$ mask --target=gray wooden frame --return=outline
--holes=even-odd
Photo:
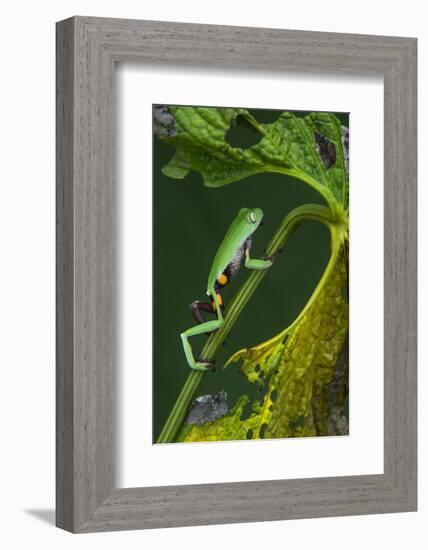
[[[147,21],[76,17],[57,23],[57,526],[73,532],[84,532],[289,519],[328,516],[414,511],[417,505],[416,300],[416,176],[417,163],[416,120],[416,39]],[[384,77],[385,111],[385,207],[385,259],[384,474],[375,475],[184,486],[115,489],[114,483],[115,434],[114,429],[114,340],[115,238],[114,139],[113,116],[115,62],[130,62],[201,66],[258,71],[332,71],[343,74],[380,75]]]

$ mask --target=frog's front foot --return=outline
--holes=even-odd
[[[197,361],[192,365],[190,365],[192,369],[205,372],[209,371],[210,372],[215,372],[216,370],[215,365],[215,361],[213,360],[204,359],[199,357]]]
[[[278,248],[275,252],[269,255],[267,254],[266,250],[263,252],[262,259],[270,261],[273,263],[276,258],[283,252],[283,248]]]

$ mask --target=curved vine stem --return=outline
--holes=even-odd
[[[201,355],[207,359],[213,359],[242,311],[268,271],[252,271],[231,301],[226,312],[224,322],[218,331],[212,333],[202,350]],[[338,222],[333,217],[331,209],[320,205],[309,204],[293,209],[282,221],[266,250],[267,256],[273,256],[283,247],[289,238],[304,221],[318,221],[330,227]],[[179,431],[197,389],[205,373],[200,371],[192,370],[189,375],[158,438],[157,443],[170,443],[174,441]]]

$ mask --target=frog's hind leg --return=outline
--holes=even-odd
[[[219,329],[224,321],[223,315],[221,310],[222,300],[220,295],[217,289],[213,289],[210,293],[213,303],[211,306],[217,315],[217,320],[205,321],[198,325],[190,328],[180,334],[182,340],[183,348],[188,364],[193,369],[203,371],[214,370],[213,366],[214,362],[212,360],[201,358],[195,360],[189,338],[193,336],[204,334],[204,333],[209,334]],[[196,307],[197,310],[203,320],[202,314],[200,313],[199,308]]]
[[[218,287],[217,286],[212,290],[211,290],[210,294],[212,301],[212,307],[216,313],[219,321],[223,322],[224,318],[224,308],[222,298],[219,291]]]
[[[206,321],[202,313],[203,312],[213,314],[217,314],[217,309],[216,302],[214,298],[214,294],[216,296],[218,302],[221,315],[219,318],[224,318],[225,310],[220,292],[220,285],[216,284],[214,287],[214,291],[211,295],[211,302],[194,301],[190,304],[190,308],[193,316],[196,321],[200,324],[204,323]]]
[[[208,302],[194,301],[189,306],[193,316],[196,322],[200,324],[204,323],[205,319],[201,312],[215,314],[215,310],[212,305],[212,304]]]
[[[190,304],[190,308],[193,316],[196,321],[200,324],[204,323],[206,321],[202,313],[203,312],[212,314],[216,314],[216,309],[214,301],[208,302],[195,301]],[[224,318],[225,309],[224,305],[220,303],[221,312]]]
[[[216,319],[218,320],[208,321],[196,326],[192,327],[180,334],[185,355],[189,366],[193,369],[203,371],[214,370],[214,361],[201,358],[195,360],[189,338],[198,335],[205,333],[210,333],[218,329],[223,324],[223,320]]]

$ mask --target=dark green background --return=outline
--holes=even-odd
[[[252,257],[259,258],[283,218],[289,211],[302,204],[313,203],[323,204],[323,199],[307,185],[297,180],[276,174],[261,174],[215,189],[204,187],[200,174],[191,173],[183,180],[174,180],[160,173],[175,152],[172,146],[155,137],[154,144],[154,397],[153,439],[155,442],[189,372],[180,337],[181,332],[195,324],[188,305],[195,300],[205,300],[206,280],[217,248],[238,211],[241,207],[260,207],[264,212],[264,226],[259,228],[253,238]],[[314,289],[326,265],[329,255],[329,237],[327,229],[323,225],[307,222],[289,240],[283,253],[265,278],[234,326],[225,346],[217,357],[217,371],[206,375],[198,389],[198,395],[227,390],[229,406],[233,406],[237,398],[245,393],[255,397],[258,390],[246,381],[233,364],[225,372],[221,366],[237,350],[263,342],[281,331],[297,316]],[[226,137],[232,146],[248,147],[257,140],[257,136],[245,128],[233,127]],[[236,278],[222,291],[225,307],[250,272],[243,267]],[[275,120],[282,111],[262,110],[250,110],[258,121],[267,123]],[[207,336],[193,338],[194,354],[198,354]],[[348,115],[336,113],[344,125],[348,126]],[[295,112],[299,117],[306,112]]]

